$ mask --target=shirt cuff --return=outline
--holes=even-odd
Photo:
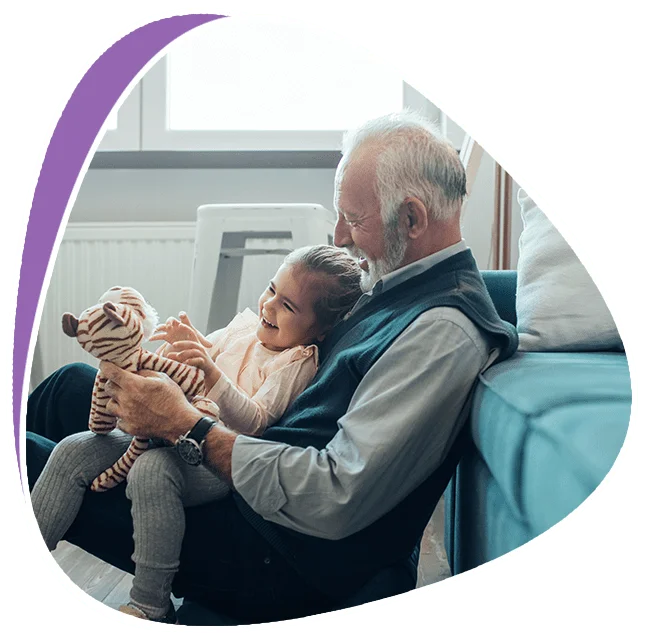
[[[282,443],[268,441],[240,435],[235,440],[232,453],[232,479],[234,489],[256,513],[266,518],[278,511],[286,504],[287,498],[280,483],[278,468],[279,458],[287,445]]]

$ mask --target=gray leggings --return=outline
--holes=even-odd
[[[135,462],[128,475],[126,493],[132,504],[135,550],[132,558],[136,565],[130,599],[152,617],[163,615],[168,608],[173,578],[178,569],[181,548],[185,527],[184,507],[199,505],[224,497],[229,491],[228,486],[204,466],[191,466],[183,462],[172,447],[146,450]],[[48,548],[53,550],[71,525],[80,509],[84,497],[92,480],[111,465],[125,452],[132,438],[117,429],[105,435],[98,435],[88,431],[69,436],[56,445],[32,491],[31,497],[36,518]]]

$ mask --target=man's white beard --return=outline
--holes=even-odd
[[[405,255],[408,243],[407,234],[404,228],[399,227],[397,218],[397,225],[386,224],[384,235],[385,255],[380,259],[376,260],[372,260],[366,257],[368,267],[368,271],[363,271],[361,275],[361,287],[364,293],[371,290],[378,281],[384,276],[394,271],[400,267]]]

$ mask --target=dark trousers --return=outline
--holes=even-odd
[[[308,584],[241,515],[232,497],[186,510],[186,529],[178,573],[173,584],[174,594],[215,610],[243,623],[256,623],[301,617],[333,609],[335,604]],[[33,392],[28,399],[26,456],[29,487],[33,487],[56,443],[68,435],[87,430],[92,391],[96,369],[82,364],[75,364],[61,368],[44,381]],[[133,572],[133,530],[129,502],[125,495],[124,484],[103,493],[88,492],[78,516],[66,535],[65,539],[122,570]]]

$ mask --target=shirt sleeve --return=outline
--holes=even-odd
[[[329,539],[339,539],[354,533],[372,523],[390,510],[431,474],[442,462],[465,420],[471,391],[479,373],[494,358],[481,334],[465,316],[455,309],[437,308],[424,313],[402,334],[371,368],[360,383],[345,414],[338,422],[339,431],[325,449],[303,448],[239,436],[233,448],[232,471],[234,488],[250,506],[265,519],[306,534]]]
[[[226,334],[227,327],[224,327],[213,332],[204,337],[213,345],[208,349],[210,357],[214,361],[221,352],[224,341]]]
[[[227,426],[237,432],[255,436],[263,433],[265,429],[277,421],[284,413],[293,400],[305,389],[315,375],[317,367],[315,357],[311,355],[285,364],[286,365],[272,372],[252,397],[248,395],[223,374],[207,395],[220,407],[220,419]]]

